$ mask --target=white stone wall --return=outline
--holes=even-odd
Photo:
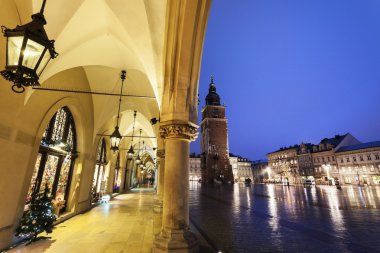
[[[201,159],[199,158],[189,158],[189,180],[192,181],[198,181],[200,178],[201,180]]]
[[[342,184],[363,185],[380,185],[380,147],[376,147],[374,148],[353,150],[344,152],[337,152],[336,155],[337,164],[338,164],[337,169],[332,172],[333,176],[339,179]]]

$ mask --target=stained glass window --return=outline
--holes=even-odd
[[[56,113],[53,128],[51,138],[52,141],[62,141],[64,136],[65,128],[67,117],[67,113],[66,108],[62,108]]]
[[[69,127],[67,139],[67,144],[68,144],[72,147],[74,146],[73,131],[73,125],[71,124],[70,123]]]

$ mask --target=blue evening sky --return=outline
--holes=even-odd
[[[221,100],[227,107],[230,151],[253,160],[265,158],[266,154],[279,148],[303,142],[317,143],[324,138],[349,132],[363,142],[380,140],[380,0],[214,0],[209,18],[204,47],[200,83],[200,110],[204,106],[211,74],[215,74],[215,81]],[[190,146],[192,152],[200,153],[200,138]]]

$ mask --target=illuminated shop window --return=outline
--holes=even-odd
[[[113,186],[113,193],[118,193],[120,189],[121,180],[120,179],[121,177],[120,172],[121,174],[120,165],[120,153],[118,153],[116,162],[115,167],[115,172]]]
[[[67,107],[63,107],[56,112],[50,121],[42,137],[40,146],[31,180],[27,196],[27,204],[32,197],[33,193],[43,192],[46,186],[48,186],[50,190],[50,194],[60,208],[60,213],[65,211],[69,192],[74,162],[76,155],[76,137],[74,120],[71,113]]]
[[[105,174],[106,160],[106,147],[104,138],[102,138],[98,146],[97,152],[97,156],[95,168],[91,194],[92,192],[92,202],[94,203],[98,201],[101,196],[101,195],[105,190],[105,182],[106,178]]]

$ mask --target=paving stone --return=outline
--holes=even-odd
[[[247,187],[237,184],[233,185],[201,186],[192,183],[190,189],[190,218],[207,236],[211,242],[224,252],[324,252],[379,252],[380,242],[380,187],[345,187],[340,191],[334,187],[326,186],[312,188],[294,187],[284,187],[276,185],[254,185]]]

